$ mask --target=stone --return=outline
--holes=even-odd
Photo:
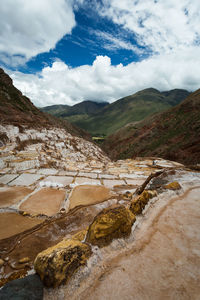
[[[133,214],[137,215],[142,213],[142,211],[145,207],[149,200],[154,197],[157,196],[157,192],[155,191],[144,190],[141,195],[138,196],[131,202],[130,209],[131,210]]]
[[[123,199],[126,200],[131,200],[132,198],[132,193],[130,191],[126,191],[123,195]]]
[[[56,287],[66,283],[80,266],[85,265],[87,260],[92,254],[91,248],[88,244],[79,242],[81,241],[71,239],[67,239],[69,240],[64,240],[56,245],[45,250],[38,254],[36,258],[34,263],[34,267],[36,271],[39,275],[45,286],[50,287]]]
[[[5,300],[3,299],[16,300],[42,300],[43,298],[43,285],[38,275],[34,274],[35,275],[30,275],[24,278],[20,279],[14,280],[6,284],[0,291],[0,299]]]
[[[130,210],[125,207],[121,205],[110,207],[103,210],[95,217],[92,223],[89,227],[88,232],[86,238],[86,242],[102,247],[110,244],[113,239],[118,238],[126,237],[130,235],[132,226],[135,221],[135,216]]]
[[[2,259],[0,259],[0,269],[4,264],[4,260]]]
[[[72,236],[72,239],[80,241],[80,242],[84,240],[86,236],[88,228],[83,230],[82,230],[78,232]]]
[[[30,258],[29,257],[25,257],[23,258],[18,261],[20,265],[21,264],[24,264],[29,262],[30,260]]]
[[[174,190],[178,190],[182,188],[181,187],[180,185],[177,181],[173,181],[175,182],[172,182],[164,186],[164,189]]]

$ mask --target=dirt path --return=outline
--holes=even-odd
[[[151,224],[147,224],[152,217],[148,215],[148,220],[144,221],[140,229],[136,231],[135,241],[132,248],[123,255],[119,255],[107,263],[104,272],[94,280],[92,286],[86,289],[79,294],[78,299],[96,299],[94,300],[103,299],[127,300],[131,299],[140,300],[158,300],[162,299],[187,300],[195,300],[200,299],[200,187],[187,191],[183,196],[175,198],[169,201],[168,205],[161,209],[157,215],[152,218]]]

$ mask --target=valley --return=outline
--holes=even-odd
[[[142,120],[151,115],[158,113],[178,104],[189,95],[189,92],[185,90],[177,89],[166,92],[161,92],[153,88],[149,88],[118,100],[110,104],[102,102],[99,103],[90,101],[85,101],[70,107],[65,108],[65,106],[52,106],[40,109],[57,117],[68,120],[70,122],[87,131],[93,136],[107,136],[113,133],[117,130],[131,122],[137,122]]]
[[[160,92],[154,89],[148,89],[110,104],[83,103],[75,107],[74,116],[70,107],[57,105],[46,110],[57,115],[52,116],[37,109],[20,91],[15,88],[9,76],[1,68],[0,75],[0,285],[0,299],[17,299],[17,297],[41,300],[86,299],[185,299],[198,299],[200,291],[199,272],[200,263],[199,204],[200,189],[199,154],[199,103],[200,95],[198,90],[187,97],[188,92],[183,90],[174,90],[167,92]],[[96,134],[96,139],[102,139],[101,135],[107,135],[101,150],[87,131],[59,118],[64,110],[70,111],[70,117],[85,118],[92,132]],[[89,124],[89,119],[94,121],[96,128]],[[98,125],[103,124],[104,128]]]

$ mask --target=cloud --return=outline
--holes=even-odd
[[[109,57],[105,56],[97,56],[92,65],[85,65],[75,68],[71,68],[61,61],[56,61],[51,66],[45,67],[39,74],[25,74],[18,72],[9,72],[14,81],[14,84],[33,101],[36,106],[44,106],[62,103],[72,105],[84,100],[107,101],[111,102],[124,96],[126,96],[145,88],[152,87],[162,90],[169,90],[175,88],[184,88],[192,91],[199,88],[200,76],[200,59],[198,46],[192,46],[182,52],[180,50],[160,55],[155,55],[140,62],[132,63],[126,66],[121,65],[113,66]]]
[[[107,17],[117,24],[122,26],[123,28],[131,31],[135,36],[139,44],[146,47],[159,54],[169,52],[174,49],[184,49],[197,43],[200,39],[200,28],[199,24],[200,16],[200,0],[183,0],[179,1],[169,0],[162,1],[154,0],[125,0],[121,1],[115,0],[102,0],[103,5],[99,5],[98,9],[100,14]]]
[[[121,49],[124,49],[132,51],[132,52],[137,54],[141,54],[143,51],[136,46],[135,47],[132,43],[125,39],[123,39],[120,37],[115,36],[112,34],[98,30],[91,30],[90,32],[95,35],[101,42],[101,47],[102,47],[108,50],[113,51]]]
[[[19,64],[23,64],[31,58],[42,52],[47,52],[55,47],[56,44],[65,34],[70,33],[75,24],[75,19],[72,6],[73,2],[70,0],[36,0],[32,1],[22,0],[1,0],[0,11],[0,58],[5,64],[15,66]]]
[[[40,73],[34,74],[25,74],[18,72],[9,72],[13,79],[16,86],[21,90],[38,106],[43,106],[62,103],[72,105],[84,100],[107,101],[111,102],[145,88],[154,87],[160,90],[167,90],[175,88],[184,88],[192,91],[199,88],[200,76],[200,28],[199,24],[200,16],[200,0],[183,0],[179,1],[169,0],[162,1],[156,0],[94,0],[90,1],[86,0],[42,0],[29,1],[23,0],[2,0],[0,8],[2,18],[0,18],[0,58],[6,52],[5,60],[12,59],[12,64],[16,64],[43,51],[47,51],[55,46],[56,42],[61,39],[64,34],[71,31],[75,24],[72,6],[78,9],[79,5],[92,5],[96,12],[117,24],[122,33],[113,35],[101,31],[102,26],[94,34],[105,48],[112,50],[124,48],[135,51],[144,47],[146,52],[150,56],[137,62],[133,62],[125,66],[121,64],[114,66],[108,56],[97,56],[92,65],[83,65],[79,67],[72,68],[63,62],[58,60],[51,65],[44,67]],[[127,39],[132,34],[132,41],[136,40],[140,47],[136,48]],[[126,30],[127,36],[122,36]],[[10,24],[6,23],[9,18]]]

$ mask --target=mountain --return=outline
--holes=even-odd
[[[138,92],[127,97],[120,99],[114,103],[100,106],[100,103],[96,103],[89,101],[85,101],[64,110],[60,113],[52,113],[58,117],[64,118],[91,133],[93,136],[98,135],[108,135],[114,132],[130,122],[140,121],[141,120],[152,114],[163,111],[179,103],[188,96],[189,91],[177,89],[166,92],[161,92],[153,88],[149,88]],[[98,110],[96,107],[98,104]]]
[[[58,105],[53,105],[39,108],[41,111],[51,114],[55,116],[59,115],[61,113],[66,110],[67,111],[70,106],[68,105],[64,105],[60,104]]]
[[[179,161],[188,164],[200,163],[200,89],[191,94],[182,102],[178,105],[164,112],[148,118],[140,122],[131,123],[125,126],[106,139],[103,146],[104,150],[114,159],[119,159],[130,158],[138,156],[157,156],[168,159]]]
[[[0,124],[4,125],[7,124],[11,124],[19,127],[24,126],[32,127],[36,128],[43,127],[45,128],[54,126],[64,128],[65,130],[73,135],[90,139],[90,137],[88,133],[64,120],[58,119],[42,112],[37,108],[33,104],[29,99],[25,96],[14,86],[11,78],[0,68]]]
[[[96,102],[88,100],[81,102],[72,106],[66,105],[61,105],[63,104],[57,105],[53,105],[40,108],[41,111],[46,112],[53,115],[57,117],[61,117],[63,118],[68,117],[72,115],[80,115],[87,114],[89,115],[97,113],[100,110],[104,107],[108,105],[110,103],[104,102]]]

